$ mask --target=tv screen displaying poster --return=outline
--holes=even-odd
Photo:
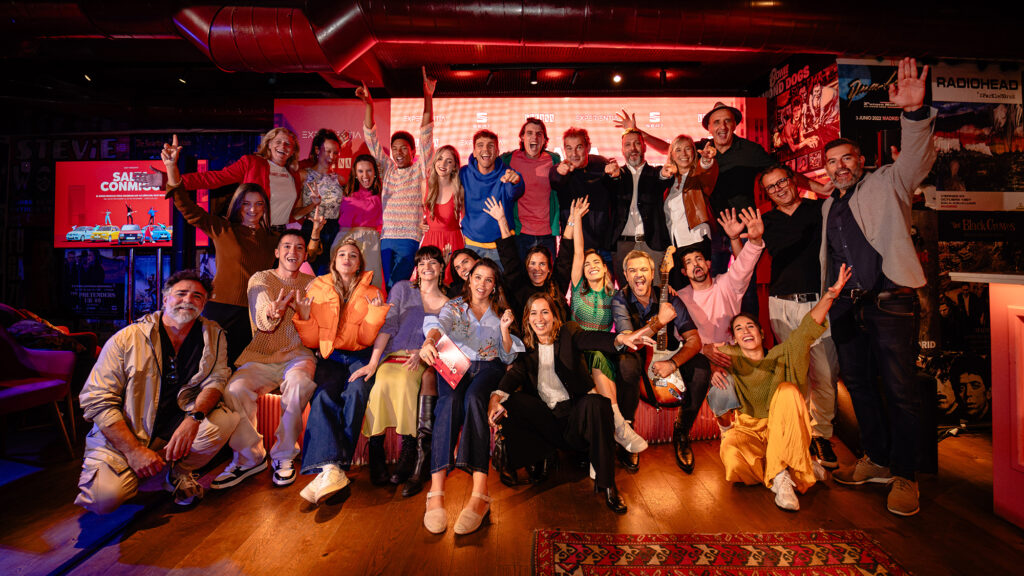
[[[152,160],[138,161],[105,161],[57,162],[55,174],[55,221],[54,246],[58,248],[107,248],[141,246],[150,247],[170,247],[172,236],[172,203],[164,197],[165,191],[135,180],[135,173],[151,171]]]

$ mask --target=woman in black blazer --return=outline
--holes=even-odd
[[[574,322],[562,323],[553,299],[548,293],[540,292],[529,297],[524,310],[523,331],[527,352],[519,355],[490,398],[489,417],[493,426],[501,419],[512,469],[536,464],[553,456],[558,448],[588,452],[594,470],[595,490],[604,492],[607,505],[616,513],[624,514],[628,509],[617,491],[614,478],[615,446],[611,405],[607,398],[593,392],[594,384],[582,354],[587,349],[613,354],[625,347],[636,349],[638,345],[654,343],[650,336],[675,317],[671,305],[662,309],[654,324],[628,334],[616,334],[583,330]]]

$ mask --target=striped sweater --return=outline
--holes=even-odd
[[[280,319],[272,320],[266,316],[273,302],[282,292],[298,290],[301,297],[305,297],[305,289],[315,277],[301,273],[293,280],[283,280],[272,269],[258,272],[252,275],[248,284],[248,296],[250,319],[253,332],[253,339],[236,361],[237,367],[249,362],[268,364],[288,362],[301,356],[313,356],[313,352],[302,343],[292,319],[295,312],[291,307],[286,308],[285,312]]]
[[[719,350],[731,357],[731,366],[729,371],[734,377],[741,412],[756,418],[767,418],[772,398],[779,384],[783,382],[790,382],[796,385],[803,395],[807,396],[807,377],[809,365],[809,350],[814,341],[824,333],[826,326],[817,324],[808,312],[803,319],[798,328],[791,333],[790,337],[767,352],[761,361],[755,362],[748,359],[736,345],[727,345],[719,346]]]
[[[419,242],[423,236],[420,226],[424,216],[423,207],[423,197],[426,179],[425,170],[434,153],[433,132],[433,122],[422,127],[417,152],[420,158],[405,168],[398,168],[389,155],[385,153],[379,141],[376,124],[371,128],[364,127],[364,135],[368,148],[379,164],[382,176],[382,194],[383,224],[380,239],[405,239]]]

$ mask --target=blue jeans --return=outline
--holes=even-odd
[[[348,382],[351,373],[365,366],[371,355],[370,348],[356,352],[335,350],[328,359],[318,359],[314,378],[317,388],[310,403],[310,409],[305,431],[303,446],[302,474],[319,473],[325,464],[334,464],[346,470],[350,467],[359,436],[372,382],[362,378]]]
[[[556,244],[554,236],[550,234],[542,235],[518,234],[516,237],[516,242],[520,258],[525,264],[527,252],[532,248],[539,245],[548,249],[553,263],[556,256]]]
[[[419,247],[419,241],[405,239],[382,239],[380,243],[382,270],[386,287],[389,292],[393,284],[403,280],[408,280],[411,276],[415,266],[414,256]]]
[[[470,473],[477,472],[487,473],[490,453],[490,432],[487,416],[487,410],[491,392],[496,389],[505,371],[505,366],[500,360],[486,361],[472,361],[470,368],[454,390],[443,378],[438,380],[438,399],[436,404],[432,443],[432,472],[450,471],[456,466]],[[458,440],[459,449],[454,466],[450,460]],[[463,436],[459,442],[460,430]]]
[[[918,304],[916,295],[905,295],[879,301],[869,297],[855,303],[845,297],[837,299],[829,312],[833,339],[838,354],[840,374],[849,392],[859,425],[861,442],[868,457],[876,464],[890,467],[893,474],[914,480],[917,463],[921,402],[916,376],[915,362],[918,350],[917,320]],[[885,397],[884,405],[875,380],[881,379],[881,392]]]
[[[484,248],[479,246],[469,245],[467,243],[466,248],[472,249],[475,252],[482,258],[486,258],[490,259],[498,266],[499,270],[504,271],[499,254],[496,248]]]

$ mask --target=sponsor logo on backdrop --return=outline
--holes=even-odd
[[[476,124],[488,124],[488,112],[476,112]]]
[[[1022,104],[1022,95],[1019,71],[1004,71],[991,66],[982,70],[975,64],[950,65],[940,64],[935,66],[932,75],[932,96],[935,102],[989,102]]]
[[[661,113],[656,111],[651,111],[653,112],[649,112],[649,122],[653,124],[661,124]]]
[[[546,123],[555,122],[555,114],[551,113],[528,113],[523,115],[523,119],[524,121],[528,118],[532,117],[541,120]]]

